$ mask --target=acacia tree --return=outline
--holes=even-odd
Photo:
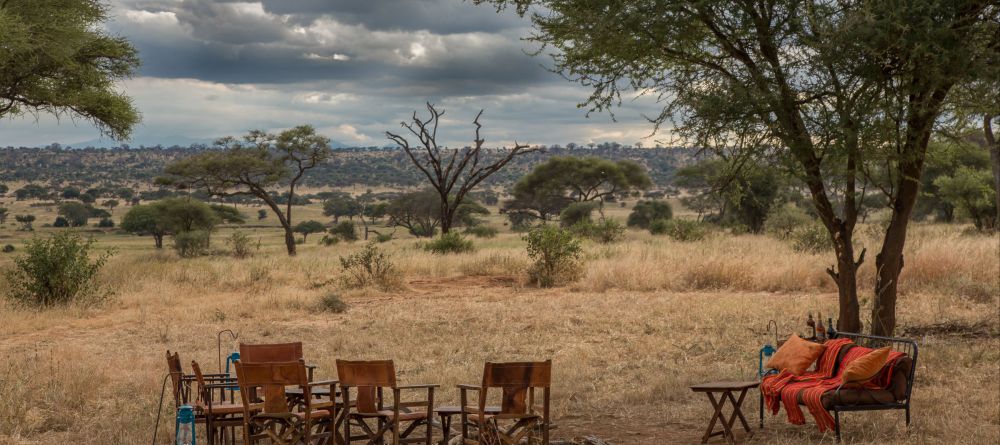
[[[549,204],[561,202],[596,202],[602,207],[606,199],[610,199],[619,194],[648,188],[652,182],[640,164],[627,160],[613,161],[595,157],[580,158],[569,156],[551,158],[536,167],[516,183],[513,189],[514,201],[537,204],[535,211],[542,215]],[[511,208],[518,206],[513,202]]]
[[[405,137],[387,131],[386,136],[404,150],[412,162],[427,178],[438,195],[440,202],[440,225],[442,233],[448,233],[454,224],[456,212],[466,195],[485,179],[505,166],[516,156],[533,152],[538,150],[515,142],[513,147],[505,152],[490,153],[482,148],[485,141],[480,134],[482,126],[479,121],[483,111],[481,110],[473,121],[475,132],[473,146],[460,149],[451,149],[440,147],[437,141],[437,132],[440,120],[445,110],[438,111],[432,104],[426,103],[429,118],[421,119],[414,111],[411,122],[402,122],[401,126],[409,131],[418,141],[414,147]]]
[[[197,188],[215,196],[252,195],[263,201],[275,214],[284,230],[287,253],[291,256],[296,255],[296,247],[292,214],[296,188],[307,172],[329,158],[332,152],[329,146],[329,139],[316,133],[312,126],[304,125],[284,131],[277,135],[257,130],[252,131],[241,140],[231,137],[223,138],[216,142],[217,150],[210,151],[176,161],[166,167],[164,176],[157,178],[158,183],[183,188]],[[284,209],[270,190],[279,187],[287,187],[286,198]]]
[[[594,90],[584,105],[595,111],[608,110],[620,103],[622,93],[655,93],[666,106],[652,120],[655,126],[672,121],[679,136],[704,147],[750,153],[773,149],[804,183],[835,248],[837,264],[827,270],[838,286],[840,308],[838,330],[861,331],[856,272],[865,254],[855,255],[852,235],[869,185],[887,194],[892,216],[877,257],[871,329],[874,334],[890,335],[895,327],[895,304],[909,219],[917,196],[928,142],[953,86],[982,77],[998,45],[1000,10],[996,2],[977,0],[928,1],[724,0],[719,1],[613,0],[475,0],[502,8],[514,5],[522,16],[535,4],[546,12],[531,15],[536,31],[530,39],[553,48],[554,70]],[[885,169],[879,181],[872,172]]]
[[[28,114],[35,115],[42,113],[86,119],[96,125],[101,132],[117,139],[128,139],[133,127],[139,120],[139,115],[130,98],[114,89],[116,83],[131,76],[140,63],[135,48],[124,38],[111,35],[102,24],[108,20],[109,9],[105,2],[98,0],[79,0],[47,1],[7,0],[0,2],[0,109],[0,119]]]

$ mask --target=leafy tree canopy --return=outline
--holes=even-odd
[[[130,98],[114,89],[116,83],[131,76],[139,65],[138,53],[125,38],[111,35],[104,26],[109,17],[109,7],[101,0],[57,0],[53,1],[7,0],[0,3],[0,74],[0,118],[42,113],[86,119],[96,125],[100,131],[116,139],[127,139],[140,117]]]

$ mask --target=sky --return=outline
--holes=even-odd
[[[549,71],[550,57],[529,55],[535,45],[522,39],[531,32],[529,19],[462,0],[266,0],[254,2],[223,0],[110,0],[112,20],[105,26],[113,33],[127,37],[138,49],[143,63],[137,74],[119,87],[133,98],[143,117],[130,144],[167,144],[244,134],[254,128],[275,131],[307,123],[335,141],[351,146],[389,146],[385,131],[404,131],[399,125],[428,101],[445,110],[440,138],[450,146],[468,146],[473,138],[472,120],[481,108],[486,145],[593,143],[611,141],[652,145],[664,135],[649,136],[653,127],[642,116],[658,114],[654,99],[647,97],[626,100],[613,119],[608,113],[589,115],[576,105],[587,98],[589,91]],[[83,143],[113,144],[86,121],[25,116],[0,121],[0,146],[79,145]]]

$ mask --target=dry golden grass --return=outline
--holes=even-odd
[[[285,258],[273,229],[255,229],[266,245],[256,257],[241,261],[219,255],[183,261],[170,252],[153,252],[150,239],[112,235],[100,237],[100,245],[114,244],[120,249],[100,278],[118,289],[117,298],[100,308],[61,308],[41,312],[0,306],[0,444],[148,444],[165,367],[164,350],[179,350],[185,363],[194,358],[213,371],[216,366],[215,332],[232,328],[246,342],[304,341],[308,360],[319,365],[319,377],[332,377],[334,359],[393,358],[404,382],[443,384],[437,398],[440,404],[455,402],[454,384],[478,380],[485,360],[554,359],[554,412],[560,438],[593,433],[617,444],[696,443],[711,411],[707,401],[686,389],[688,384],[715,379],[752,378],[767,319],[778,320],[784,334],[800,329],[806,311],[836,314],[836,293],[824,271],[832,256],[800,254],[771,237],[716,235],[699,243],[681,243],[630,230],[627,241],[609,246],[588,244],[585,276],[570,287],[544,290],[524,286],[518,276],[529,263],[518,235],[507,233],[490,240],[476,240],[477,252],[442,257],[424,252],[409,238],[384,244],[405,276],[407,287],[394,293],[339,288],[339,257],[360,247],[360,243],[331,246],[302,245],[299,257]],[[976,339],[923,337],[914,398],[914,425],[907,434],[900,412],[846,414],[844,443],[996,443],[1000,438],[1000,345],[996,336]],[[904,328],[942,321],[998,323],[998,237],[962,235],[956,227],[919,225],[913,231],[903,276],[899,318]],[[781,414],[750,442],[790,444],[833,442],[810,426],[788,426]],[[318,310],[322,294],[338,291],[351,308],[341,315]],[[870,293],[871,261],[862,268],[863,293]],[[756,397],[745,408],[756,421]],[[10,255],[0,257],[0,268],[8,267]]]

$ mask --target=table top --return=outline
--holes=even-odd
[[[454,406],[443,406],[435,408],[435,412],[436,412],[440,415],[456,415],[461,413],[461,407],[456,405]],[[501,410],[501,406],[486,406],[485,411],[488,414],[498,414]]]
[[[703,383],[690,386],[690,389],[695,392],[714,392],[749,389],[759,386],[759,381],[721,381],[719,382],[715,382]]]

